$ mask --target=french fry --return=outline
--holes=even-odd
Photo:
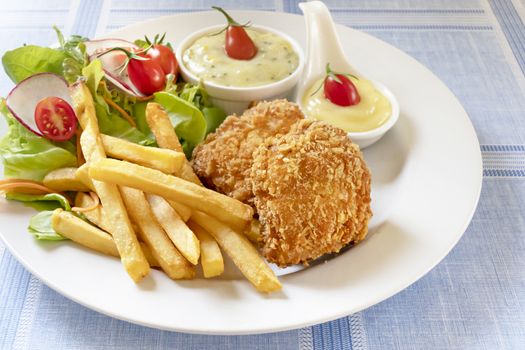
[[[95,208],[95,209],[88,211],[81,212],[92,224],[98,227],[107,232],[111,235],[111,227],[106,214],[103,207],[100,205]],[[78,192],[75,197],[75,206],[82,208],[91,207],[93,199],[87,193]],[[138,229],[135,224],[131,222],[132,228],[135,233]]]
[[[282,286],[275,274],[259,254],[254,246],[248,240],[245,236],[236,232],[226,225],[212,217],[201,212],[194,211],[191,219],[201,226],[215,238],[217,242],[223,250],[228,255],[243,274],[255,287],[259,292],[270,292],[280,290]]]
[[[165,198],[183,203],[194,210],[200,210],[239,230],[243,230],[253,217],[253,208],[239,201],[227,196],[205,188],[177,177],[165,174],[159,171],[123,161],[111,159],[102,159],[89,164],[89,176],[96,180],[136,188],[148,193],[156,194]]]
[[[200,256],[200,243],[194,233],[192,232],[181,218],[165,199],[159,196],[150,194],[146,194],[147,201],[151,207],[154,216],[182,255],[191,263],[195,265],[197,264]]]
[[[143,242],[139,242],[140,245],[145,257],[148,262],[150,266],[150,267],[154,267],[161,268],[161,266],[157,258],[153,253],[149,247],[144,243]]]
[[[162,108],[160,105],[154,102],[149,102],[146,108],[146,119],[149,126],[157,141],[159,147],[181,152],[183,151],[182,147],[167,113]],[[201,227],[194,223],[192,224],[199,227],[196,229],[203,234],[197,236],[201,241],[201,260],[205,277],[212,277],[223,272],[224,264],[220,250],[213,238]],[[194,183],[200,186],[203,186],[201,181],[195,173],[190,163],[186,160],[183,165],[179,176],[183,179]]]
[[[157,143],[161,148],[168,149],[179,152],[184,152],[175,132],[174,128],[167,114],[158,103],[151,102],[147,104],[146,111],[146,118],[148,125],[156,139]],[[180,177],[195,184],[202,185],[201,181],[197,177],[188,161],[185,161],[180,172]]]
[[[111,230],[110,224],[106,215],[105,214],[103,209],[100,204],[98,207],[92,210],[88,211],[82,213],[91,223],[105,231],[108,232]],[[75,197],[75,206],[82,208],[89,207],[92,203],[92,197],[85,193],[78,192]]]
[[[123,264],[127,272],[136,283],[149,273],[150,267],[142,251],[136,236],[133,230],[120,194],[116,185],[98,181],[93,181],[96,192],[100,199],[111,228],[110,232],[116,245]],[[88,165],[100,160],[107,160],[98,129],[98,123],[92,97],[85,83],[81,82],[71,86],[70,91],[73,102],[76,115],[83,129],[80,141],[81,147],[85,158]]]
[[[49,188],[59,192],[66,191],[82,191],[80,192],[88,191],[88,189],[76,176],[76,172],[77,168],[73,167],[69,167],[65,168],[61,168],[54,170],[50,172],[44,177],[43,182],[44,185]]]
[[[72,214],[59,208],[54,211],[51,220],[52,228],[61,235],[84,246],[107,255],[119,257],[119,253],[111,236],[107,233],[93,226]]]
[[[250,225],[249,229],[245,230],[244,233],[249,240],[254,244],[258,244],[261,238],[260,233],[260,223],[257,219],[253,219],[250,224]]]
[[[188,207],[182,204],[172,200],[167,200],[167,201],[171,206],[177,212],[184,222],[187,222],[191,216],[192,212],[191,208]]]
[[[170,150],[153,147],[146,147],[112,136],[101,134],[101,139],[103,143],[106,154],[110,157],[128,161],[148,167],[156,169],[169,174],[175,173],[179,173],[182,166],[186,159],[184,153]]]
[[[95,192],[95,187],[92,180],[89,175],[89,168],[87,164],[88,163],[86,163],[77,168],[77,169],[75,173],[77,179],[83,183],[88,189]]]
[[[111,235],[93,226],[69,212],[63,210],[59,208],[54,211],[51,219],[51,223],[54,230],[61,235],[81,245],[104,254],[119,257],[119,253]],[[157,261],[146,246],[141,245],[144,250],[150,264],[150,265],[155,267],[159,265]]]
[[[149,204],[143,192],[132,188],[122,186],[120,189],[121,193],[131,218],[139,227],[139,236],[150,248],[152,255],[155,256],[164,272],[172,279],[192,279],[195,275],[195,269],[174,246],[155,217]]]
[[[195,233],[200,242],[201,263],[204,277],[209,278],[218,276],[222,274],[224,270],[224,261],[219,247],[215,239],[200,226],[194,222],[190,221],[188,223],[189,228]]]

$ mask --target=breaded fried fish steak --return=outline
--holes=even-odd
[[[269,102],[262,102],[239,117],[235,115],[228,117],[222,125],[201,144],[195,148],[193,155],[193,169],[207,186],[251,205],[255,208],[261,224],[262,252],[267,260],[281,266],[308,262],[328,253],[337,252],[347,244],[360,242],[368,233],[368,223],[372,215],[370,207],[371,175],[358,146],[352,142],[344,131],[322,122],[305,119],[298,106],[285,100],[277,100]]]
[[[255,204],[262,227],[263,253],[268,260],[282,266],[300,263],[306,263],[327,253],[336,252],[349,243],[356,243],[365,237],[368,229],[368,222],[371,216],[370,201],[370,172],[364,161],[358,146],[350,141],[345,132],[322,122],[307,119],[296,123],[286,135],[269,139],[255,152],[250,177],[255,198]]]
[[[249,176],[253,159],[252,154],[267,138],[279,134],[287,133],[293,123],[305,118],[297,105],[286,100],[275,100],[268,102],[261,102],[254,107],[245,111],[240,117],[235,115],[229,116],[214,133],[208,135],[205,141],[198,145],[194,150],[192,163],[195,172],[206,186],[251,205],[253,205],[253,198]]]

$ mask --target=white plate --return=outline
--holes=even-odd
[[[368,238],[361,244],[329,262],[282,277],[283,291],[268,296],[259,294],[246,280],[200,280],[173,282],[156,270],[138,286],[127,276],[118,260],[97,254],[67,242],[37,242],[26,230],[28,221],[33,212],[19,204],[0,200],[0,217],[1,237],[13,255],[30,271],[56,291],[92,309],[117,318],[152,327],[186,332],[216,334],[240,334],[269,332],[295,328],[331,320],[362,310],[395,294],[419,279],[443,259],[463,234],[474,212],[481,189],[482,166],[478,140],[468,117],[459,102],[441,81],[415,60],[397,49],[373,37],[343,26],[337,26],[342,42],[353,65],[372,79],[383,82],[398,98],[401,108],[401,116],[397,125],[379,142],[364,152],[373,173],[373,205],[374,217]],[[176,45],[186,35],[205,26],[222,23],[223,19],[219,13],[205,12],[170,16],[139,23],[116,31],[107,36],[131,39],[167,32],[167,39]],[[303,16],[280,13],[232,11],[236,19],[277,28],[305,45]]]

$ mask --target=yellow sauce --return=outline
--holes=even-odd
[[[323,83],[322,79],[313,84],[306,92],[303,98],[303,106],[307,116],[319,120],[325,121],[348,132],[362,132],[374,129],[384,124],[388,119],[392,112],[392,107],[390,101],[379,91],[374,86],[370,81],[361,78],[357,79],[349,77],[353,84],[355,85],[360,96],[360,102],[355,105],[344,107],[334,104],[324,96],[324,91],[323,87],[316,91]]]
[[[248,34],[258,49],[256,56],[249,60],[238,60],[230,58],[226,53],[224,48],[225,38],[225,33],[212,36],[206,35],[196,40],[183,54],[183,63],[191,72],[203,80],[226,86],[233,86],[244,87],[264,85],[284,79],[293,73],[297,68],[299,61],[298,55],[288,41],[276,34],[258,29],[246,28]]]

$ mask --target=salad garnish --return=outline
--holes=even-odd
[[[164,33],[160,38],[159,35],[155,35],[153,43],[146,35],[145,38],[146,47],[142,42],[142,46],[146,49],[145,53],[147,57],[159,64],[166,75],[171,74],[176,77],[178,73],[179,69],[178,63],[172,48],[169,44],[164,44],[166,33]],[[140,44],[140,41],[135,41],[135,44]]]
[[[28,45],[6,52],[2,58],[3,67],[7,74],[16,85],[6,99],[0,98],[0,112],[6,120],[8,131],[0,140],[0,157],[4,164],[4,180],[0,180],[0,192],[5,192],[7,199],[20,201],[42,211],[30,220],[29,230],[37,239],[56,240],[66,239],[53,231],[50,223],[52,210],[58,207],[70,212],[73,199],[70,192],[60,192],[43,184],[46,175],[58,169],[77,168],[85,163],[80,144],[82,129],[78,126],[69,91],[70,85],[83,80],[92,95],[100,133],[145,146],[156,146],[155,140],[146,120],[145,112],[148,101],[156,101],[167,111],[187,158],[191,156],[194,147],[219,125],[226,116],[222,109],[212,104],[202,85],[192,85],[179,79],[178,66],[170,44],[165,42],[165,35],[156,35],[153,40],[136,40],[137,44],[121,39],[90,40],[80,36],[65,37],[56,27],[59,44],[57,48]],[[95,193],[89,193],[93,204],[77,208],[73,207],[75,215],[83,218],[81,213],[96,209],[100,203]],[[117,68],[126,70],[120,75]],[[122,66],[128,58],[128,66]]]
[[[335,72],[331,68],[329,63],[326,64],[326,75],[319,87],[312,93],[312,97],[321,89],[319,88],[324,87],[324,94],[327,99],[336,105],[345,107],[358,104],[360,101],[360,96],[356,87],[348,77],[351,77],[357,80],[359,79],[352,74]]]
[[[226,18],[227,22],[227,26],[219,32],[211,35],[217,35],[225,31],[226,31],[225,40],[225,45],[224,47],[227,54],[230,58],[241,60],[251,60],[257,53],[257,47],[246,31],[245,28],[250,26],[250,22],[244,24],[240,24],[233,19],[224,9],[213,5],[212,8],[222,13]]]

